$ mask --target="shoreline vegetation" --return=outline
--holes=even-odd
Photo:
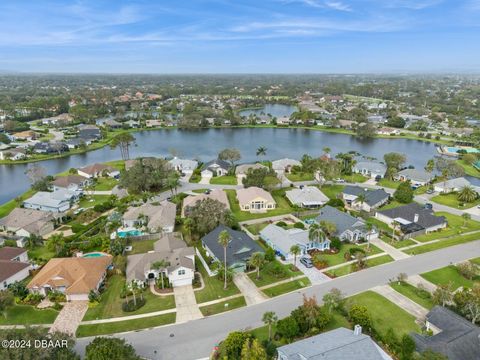
[[[83,149],[74,149],[61,154],[37,155],[33,158],[29,158],[22,160],[0,160],[0,165],[8,165],[23,164],[44,161],[62,158],[74,155],[77,155],[101,149],[108,145],[112,142],[115,135],[123,132],[134,133],[146,131],[165,130],[179,130],[183,129],[176,126],[164,127],[142,128],[135,128],[109,132],[106,138],[94,143]],[[347,135],[356,136],[355,131],[339,128],[332,128],[316,125],[312,126],[298,125],[290,125],[286,126],[269,124],[251,125],[220,126],[211,126],[203,128],[197,128],[200,130],[214,128],[218,129],[223,128],[229,129],[234,128],[266,128],[289,129],[298,129],[320,131]],[[435,143],[443,145],[450,145],[454,139],[448,140],[431,138],[431,139],[421,137],[409,134],[403,135],[376,135],[371,139],[407,139]]]

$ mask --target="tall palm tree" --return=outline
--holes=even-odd
[[[260,271],[261,267],[265,262],[265,260],[264,253],[260,252],[256,252],[252,254],[249,260],[249,265],[255,267],[257,271],[257,279],[261,278],[260,277]]]
[[[360,208],[362,208],[363,205],[366,200],[366,195],[362,193],[358,195],[356,201],[357,202],[360,204]]]
[[[367,243],[367,250],[371,249],[370,248],[370,236],[372,232],[374,227],[372,223],[366,223],[367,235],[366,233]]]
[[[459,201],[470,203],[476,200],[478,196],[477,192],[475,191],[473,187],[467,185],[467,186],[462,187],[459,192],[457,197]]]
[[[464,213],[463,212],[462,217],[464,221],[463,220],[463,224],[464,228],[466,226],[468,221],[471,219],[471,215],[468,213]]]
[[[320,224],[320,226],[327,236],[332,236],[335,234],[336,230],[336,224],[330,221],[321,221]]]
[[[266,156],[267,150],[267,148],[263,146],[261,146],[257,148],[256,152],[256,156]]]
[[[268,311],[263,314],[262,320],[266,326],[267,324],[268,326],[269,340],[271,340],[271,331],[272,325],[276,323],[278,319],[277,315],[272,311]]]
[[[315,223],[311,225],[309,229],[309,240],[315,242],[319,243],[325,241],[326,236],[325,235],[324,231],[322,229],[319,224]]]
[[[446,190],[446,183],[448,179],[449,175],[449,170],[446,168],[445,167],[442,171],[442,175],[441,175],[443,179],[444,191]]]
[[[393,220],[392,223],[392,229],[393,227],[392,234],[392,240],[395,240],[395,233],[396,229],[399,224],[399,222],[395,220]]]
[[[221,231],[218,237],[218,242],[224,249],[224,288],[226,291],[227,287],[227,249],[228,245],[231,240],[231,239],[230,235],[227,230],[222,230],[224,231]]]
[[[296,261],[297,255],[299,255],[301,251],[300,246],[296,244],[291,246],[290,251],[294,256],[294,265],[296,268]]]
[[[161,277],[162,289],[164,289],[164,274],[163,272],[165,267],[169,265],[167,261],[163,259],[158,261],[157,260],[154,264],[153,262],[153,268],[159,270]]]

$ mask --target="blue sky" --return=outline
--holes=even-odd
[[[480,0],[255,0],[212,0],[86,1],[0,0],[0,69],[28,72],[196,73],[351,73],[480,71]]]

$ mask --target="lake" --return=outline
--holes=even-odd
[[[240,111],[239,114],[241,116],[247,117],[253,114],[257,115],[257,116],[270,114],[274,117],[289,117],[293,113],[297,111],[297,107],[292,105],[276,104],[267,104],[259,109],[252,109]]]
[[[407,165],[412,165],[418,168],[423,168],[427,161],[437,155],[434,144],[417,140],[401,139],[373,139],[363,140],[349,135],[302,129],[256,128],[224,128],[220,129],[185,130],[163,129],[134,133],[138,145],[131,149],[130,158],[141,156],[153,156],[162,157],[169,156],[169,150],[174,149],[181,157],[194,158],[203,161],[208,161],[216,157],[219,151],[228,147],[237,147],[241,152],[242,157],[241,162],[250,162],[258,160],[256,156],[256,149],[260,146],[267,147],[267,159],[273,160],[284,157],[299,159],[305,153],[315,156],[321,155],[323,147],[331,147],[333,155],[340,152],[357,151],[363,155],[377,158],[382,160],[385,152],[397,152],[404,153],[407,157]],[[62,158],[38,162],[51,175],[67,170],[73,167],[77,168],[94,163],[121,159],[119,149],[113,150],[108,146],[101,149],[85,153]],[[18,164],[16,165],[0,165],[0,203],[3,203],[21,194],[29,188],[29,183],[24,171],[33,164]],[[476,185],[479,180],[474,178]]]

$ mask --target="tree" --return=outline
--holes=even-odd
[[[477,193],[472,186],[466,185],[461,188],[459,192],[457,197],[459,201],[466,203],[470,203],[474,201],[478,198],[478,194]]]
[[[17,281],[14,282],[8,285],[8,289],[12,294],[15,297],[17,297],[21,299],[25,298],[29,293],[28,289],[26,287],[25,283]]]
[[[367,222],[366,224],[366,228],[367,232],[366,233],[367,247],[367,251],[370,250],[370,238],[372,233],[374,229],[374,225],[371,223]]]
[[[316,223],[315,223],[311,225],[309,229],[309,240],[317,243],[321,243],[321,242],[325,241],[326,237],[320,225]]]
[[[160,273],[161,277],[161,284],[163,290],[164,288],[164,273],[165,267],[169,266],[171,264],[164,259],[157,261],[152,264],[153,269],[158,269]]]
[[[58,255],[65,244],[65,240],[63,234],[64,233],[56,233],[58,234],[53,234],[47,241],[46,245],[48,250],[53,251]]]
[[[192,231],[194,228],[194,222],[192,218],[190,217],[188,217],[184,219],[183,224],[183,228],[187,235],[190,240],[192,237]]]
[[[176,195],[177,188],[179,185],[179,174],[175,172],[173,172],[169,174],[167,178],[167,186],[170,190],[172,194],[172,195]]]
[[[404,334],[401,339],[400,345],[401,351],[401,359],[404,360],[408,360],[412,359],[412,357],[415,351],[416,347],[415,341],[414,341],[410,335]]]
[[[376,133],[376,127],[371,123],[367,121],[358,124],[356,130],[356,135],[362,138],[370,138],[375,137]]]
[[[278,318],[275,313],[276,312],[270,311],[263,313],[262,322],[263,320],[264,324],[268,326],[268,330],[269,338],[267,339],[271,340],[272,336],[271,329],[272,331],[272,327],[278,320]]]
[[[392,152],[391,152],[384,155],[384,159],[387,170],[386,177],[392,179],[395,174],[403,167],[406,160],[406,156],[403,154]]]
[[[260,344],[257,339],[247,339],[244,343],[242,347],[241,354],[241,359],[244,360],[267,360],[267,355],[265,350]]]
[[[465,227],[470,219],[471,219],[471,215],[468,213],[463,213],[461,216],[463,220],[463,226]]]
[[[334,310],[335,310],[339,309],[343,307],[344,300],[344,296],[340,290],[336,288],[332,288],[328,293],[324,295],[322,299],[324,304],[328,309],[330,313]]]
[[[114,136],[110,145],[111,148],[114,149],[118,147],[120,150],[122,159],[124,160],[128,160],[130,158],[129,149],[131,145],[135,143],[135,139],[133,135],[131,133],[127,132],[123,132],[119,134]]]
[[[456,308],[463,316],[468,319],[474,324],[480,320],[480,285],[475,284],[472,289],[468,288],[464,288],[460,291],[456,292],[453,298]]]
[[[363,205],[366,200],[366,195],[364,193],[360,193],[357,197],[356,202],[360,204],[360,208],[362,208]]]
[[[414,197],[414,192],[409,181],[405,181],[407,182],[402,182],[397,188],[394,193],[393,196],[395,200],[401,203],[407,204],[412,202]]]
[[[224,231],[221,231],[218,237],[218,242],[224,249],[224,273],[225,271],[224,278],[224,288],[226,291],[227,287],[227,249],[228,245],[231,240],[230,234],[229,234],[227,230],[222,230]]]
[[[111,337],[96,337],[86,348],[85,360],[109,360],[113,359],[132,360],[141,360],[141,357],[137,355],[133,346],[129,344],[123,339]]]
[[[433,159],[429,159],[426,164],[425,169],[428,173],[432,173],[435,167],[435,161]]]
[[[236,166],[235,165],[235,162],[240,160],[241,159],[241,155],[239,150],[234,148],[227,148],[223,150],[218,154],[218,158],[221,160],[227,161],[231,163],[232,167]]]
[[[185,216],[192,219],[194,232],[201,236],[211,231],[220,224],[231,226],[235,225],[236,220],[231,217],[231,213],[224,204],[217,200],[211,198],[207,198],[200,201],[197,201],[194,206],[190,206],[185,209]]]
[[[300,332],[300,329],[298,324],[296,320],[293,316],[289,316],[285,318],[278,321],[276,328],[276,333],[280,336],[288,340],[291,340],[298,336]]]
[[[14,303],[14,299],[13,295],[10,291],[6,290],[1,290],[0,293],[0,311],[6,318],[6,314],[5,312],[8,307],[13,305]]]
[[[262,156],[266,156],[267,152],[267,148],[263,146],[261,146],[257,148],[256,152],[256,156],[258,157]]]
[[[322,229],[326,234],[326,235],[330,237],[334,235],[336,231],[336,224],[330,221],[325,220],[321,220],[323,221],[320,221],[320,226]]]
[[[256,268],[257,274],[257,279],[261,278],[260,277],[260,271],[261,267],[265,262],[265,258],[264,253],[260,252],[254,252],[251,256],[248,262],[250,266],[252,266]]]
[[[436,171],[441,172],[445,182],[445,178],[455,178],[459,177],[464,176],[465,172],[462,166],[456,163],[456,161],[442,157],[437,157],[435,163]]]
[[[46,177],[46,169],[43,167],[39,165],[34,163],[34,164],[28,166],[27,171],[26,169],[25,173],[29,179],[32,185],[42,180]]]
[[[395,240],[395,235],[397,226],[401,224],[398,221],[394,220],[393,220],[391,224],[392,226],[392,240]]]
[[[237,331],[230,333],[224,341],[222,342],[221,349],[222,354],[228,359],[241,359],[241,354],[243,346],[246,341],[250,341],[252,339],[252,335],[249,333]]]
[[[322,147],[322,151],[325,153],[323,154],[330,154],[331,152],[331,148],[329,147],[325,147],[323,149]]]
[[[294,256],[294,265],[296,268],[296,263],[297,255],[299,255],[301,251],[300,246],[296,244],[290,247],[290,251]]]
[[[439,284],[433,294],[433,302],[439,305],[444,306],[453,301],[453,287],[451,283],[447,283],[449,284]]]
[[[350,320],[352,324],[357,325],[357,324],[361,326],[365,329],[369,329],[371,326],[371,319],[368,310],[366,306],[354,304],[350,309],[348,313],[349,320]]]
[[[127,170],[123,171],[120,178],[120,183],[121,187],[126,188],[130,194],[154,193],[165,189],[168,184],[168,180],[175,171],[166,160],[157,158],[140,158],[135,160],[133,166]]]
[[[279,183],[279,181],[276,176],[273,170],[265,168],[252,168],[247,171],[246,176],[242,179],[242,183],[246,188],[251,187],[255,187],[266,188],[268,184],[269,188]]]

